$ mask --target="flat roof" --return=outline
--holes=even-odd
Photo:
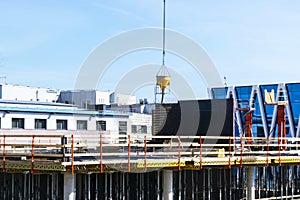
[[[28,112],[41,113],[62,114],[69,114],[90,115],[112,116],[128,116],[132,113],[123,111],[103,110],[98,111],[94,110],[89,110],[77,108],[76,106],[69,104],[58,103],[50,102],[22,101],[4,100],[0,100],[0,111],[3,111],[8,113],[11,112]],[[39,106],[40,107],[35,107],[35,106]]]

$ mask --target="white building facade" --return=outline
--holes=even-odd
[[[27,86],[13,85],[0,83],[0,99],[5,100],[27,101],[31,101],[52,102],[56,102],[58,99],[60,93],[59,90],[52,89],[48,88],[44,88]]]
[[[91,110],[80,109],[68,104],[35,102],[27,101],[10,101],[0,100],[0,128],[3,130],[41,130],[79,132],[83,134],[93,132],[104,133],[108,133],[115,136],[122,135],[127,135],[129,134],[134,135],[141,134],[146,135],[151,134],[151,128],[152,120],[151,115],[139,113],[122,112],[118,111],[104,110],[97,111]]]
[[[0,132],[5,134],[5,131],[12,130],[26,133],[34,133],[38,131],[45,131],[45,133],[60,133],[64,132],[73,133],[77,133],[83,137],[86,134],[108,134],[117,137],[120,135],[124,136],[129,135],[152,135],[152,118],[150,113],[148,114],[125,107],[118,107],[115,103],[113,108],[110,105],[110,93],[93,90],[65,91],[52,90],[44,88],[21,86],[4,84],[0,84]]]

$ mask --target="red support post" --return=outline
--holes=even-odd
[[[248,113],[245,117],[245,123],[246,135],[245,135],[247,139],[246,140],[248,144],[252,144],[253,143],[252,134],[252,111],[249,112],[251,113]]]
[[[31,165],[31,173],[34,173],[34,143],[35,137],[36,136],[32,135],[32,150]]]
[[[279,160],[278,158],[279,166],[281,166],[281,156],[280,158],[281,154],[280,142],[278,140],[278,152]]]
[[[245,113],[245,135],[246,139],[245,143],[250,144],[254,143],[253,142],[252,133],[252,127],[253,119],[252,121],[253,114],[253,110],[252,110],[248,108],[236,108],[236,110],[240,111],[244,111]]]
[[[281,147],[284,151],[286,148],[286,142],[287,144],[286,137],[286,123],[285,110],[285,106],[284,104],[282,105],[278,105],[277,117],[278,133],[278,141],[281,146]]]

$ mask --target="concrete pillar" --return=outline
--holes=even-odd
[[[163,194],[164,200],[173,200],[173,171],[169,170],[164,170],[163,173]]]
[[[255,179],[254,168],[253,166],[249,166],[247,169],[247,200],[255,200]]]
[[[74,200],[76,199],[75,186],[75,175],[69,174],[64,174],[64,200]]]

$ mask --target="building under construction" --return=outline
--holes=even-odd
[[[210,90],[211,100],[189,101],[181,101],[175,104],[156,104],[151,116],[144,113],[141,108],[154,108],[150,105],[129,106],[126,112],[120,110],[107,110],[111,107],[92,106],[92,110],[75,108],[71,105],[59,103],[45,103],[38,101],[2,100],[0,108],[2,113],[0,135],[0,199],[201,199],[261,199],[279,198],[294,199],[299,198],[299,130],[298,106],[300,87],[299,83],[288,84],[216,88]],[[153,135],[150,130],[152,125],[146,119],[153,120]]]

